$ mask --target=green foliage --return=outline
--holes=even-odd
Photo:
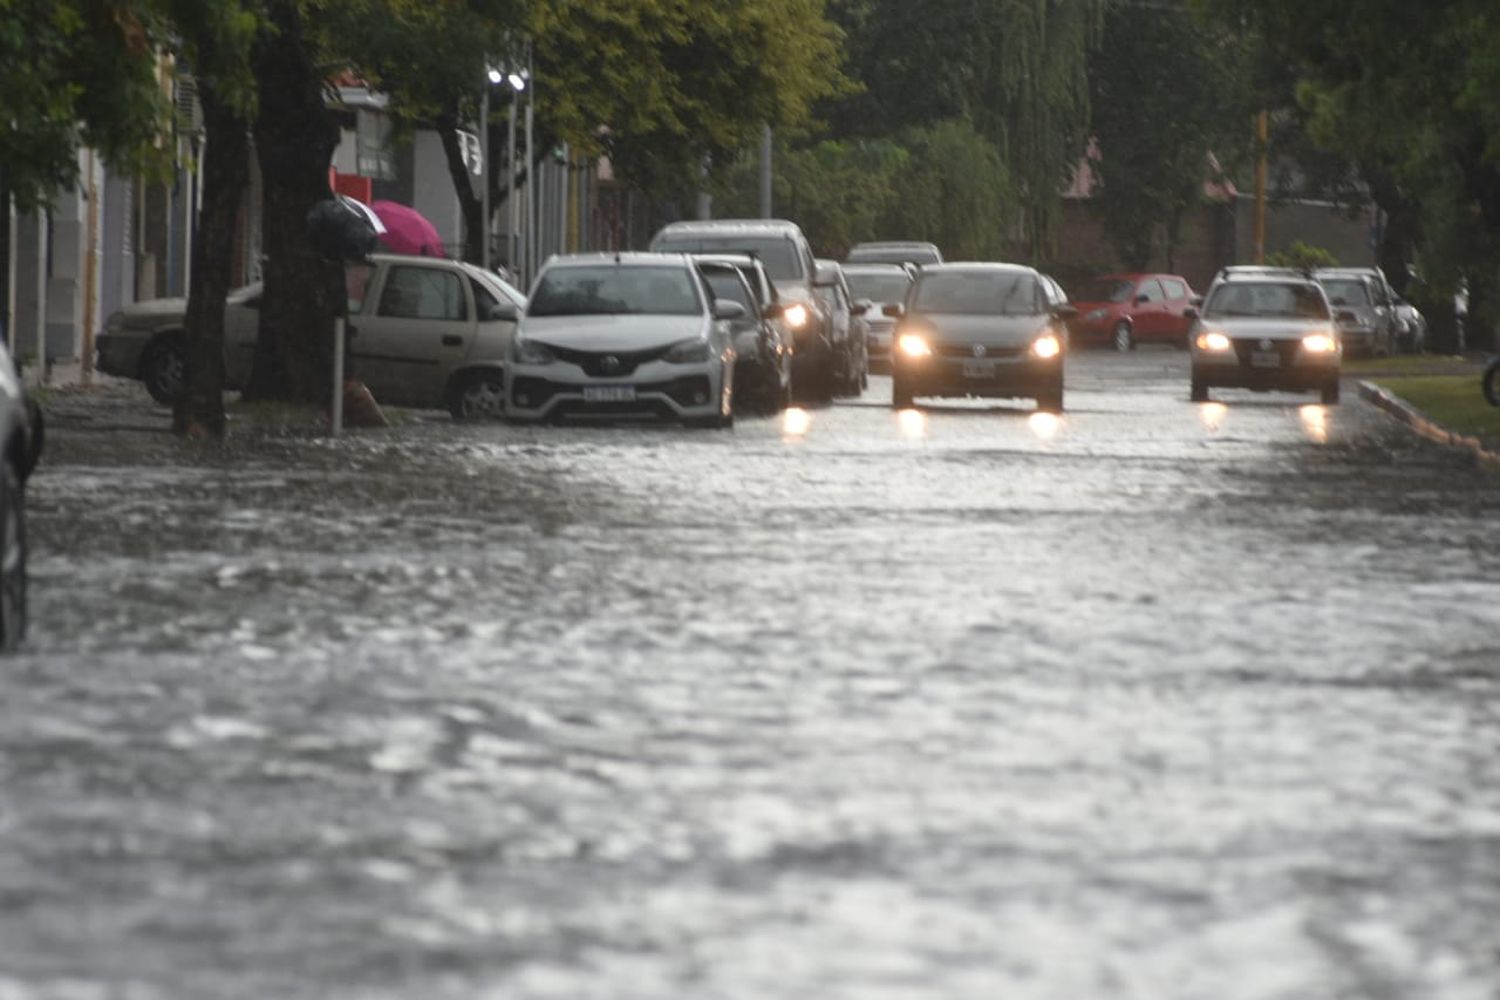
[[[1099,156],[1091,162],[1098,184],[1091,203],[1117,252],[1132,270],[1146,270],[1158,245],[1163,243],[1171,259],[1181,218],[1203,199],[1203,183],[1248,154],[1253,103],[1250,87],[1250,53],[1242,37],[1196,17],[1185,5],[1166,0],[1148,7],[1112,5],[1105,19],[1104,43],[1091,62],[1089,70],[1094,133]]]
[[[45,202],[53,190],[74,182],[78,171],[77,150],[83,144],[97,149],[107,161],[123,166],[142,166],[155,157],[155,142],[161,134],[166,104],[155,77],[157,63],[153,46],[162,31],[149,4],[127,0],[0,0],[0,171],[23,209]]]
[[[1284,250],[1267,254],[1266,262],[1269,266],[1295,268],[1301,270],[1309,270],[1317,268],[1338,266],[1339,262],[1336,256],[1326,249],[1310,245],[1302,241],[1297,241]]]
[[[882,231],[891,238],[926,240],[937,243],[949,259],[994,259],[1007,256],[1006,247],[1011,228],[1017,220],[1015,186],[997,147],[965,120],[954,120],[909,133],[905,138],[909,154],[893,182],[897,194],[884,215]]]

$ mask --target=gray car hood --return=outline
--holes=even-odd
[[[1233,339],[1299,340],[1308,335],[1317,332],[1329,333],[1334,331],[1334,325],[1331,320],[1303,319],[1292,317],[1260,318],[1240,317],[1205,317],[1202,322],[1202,330],[1220,332]]]
[[[551,346],[579,350],[625,352],[650,350],[703,336],[708,329],[708,318],[701,313],[689,316],[669,315],[592,315],[541,317],[525,317],[517,336]]]
[[[959,344],[982,344],[995,347],[1025,347],[1051,326],[1051,317],[1044,315],[1016,316],[918,313],[907,324],[916,329],[929,331],[940,342]]]

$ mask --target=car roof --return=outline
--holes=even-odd
[[[802,237],[802,231],[797,224],[788,220],[762,219],[723,219],[719,220],[686,220],[667,224],[661,229],[657,236],[718,234],[726,233],[792,237]]]
[[[547,261],[546,267],[616,265],[625,267],[660,266],[667,264],[679,264],[685,267],[691,265],[692,259],[689,254],[679,253],[623,252],[619,253],[588,253],[561,255],[555,255]]]
[[[972,271],[994,271],[998,273],[1020,273],[1040,276],[1040,272],[1026,265],[998,262],[947,262],[925,266],[921,270],[922,276],[947,272]]]
[[[870,261],[866,262],[842,262],[841,266],[846,274],[853,274],[892,273],[910,276],[912,272],[902,263],[886,261]]]
[[[935,243],[927,241],[897,240],[895,241],[869,241],[856,243],[849,249],[938,249]]]
[[[737,267],[764,267],[759,257],[749,254],[701,252],[689,255],[694,261],[702,263],[731,265]]]

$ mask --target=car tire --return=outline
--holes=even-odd
[[[1209,388],[1207,384],[1198,379],[1194,378],[1191,382],[1190,389],[1190,401],[1196,403],[1200,403],[1209,401]]]
[[[912,407],[914,397],[910,386],[900,375],[893,376],[892,405],[894,409],[907,409]]]
[[[27,554],[24,509],[24,498],[18,471],[10,460],[6,459],[0,472],[0,651],[10,652],[16,649],[24,639],[27,625]]]
[[[173,407],[185,391],[186,375],[186,343],[180,333],[158,334],[148,344],[141,361],[141,379],[152,398],[161,405]]]
[[[503,419],[505,398],[504,381],[503,375],[496,371],[480,371],[467,374],[457,379],[448,393],[447,406],[454,421],[462,422],[493,421]]]
[[[1491,406],[1500,407],[1500,359],[1492,362],[1485,369],[1482,379],[1482,389],[1484,397]]]
[[[1060,414],[1064,412],[1064,388],[1060,385],[1035,397],[1037,409],[1040,412],[1055,414]]]
[[[1339,403],[1340,397],[1340,384],[1337,378],[1336,378],[1321,388],[1321,402],[1325,405],[1335,405]]]
[[[1126,353],[1135,349],[1135,342],[1130,324],[1121,320],[1113,329],[1112,338],[1112,345],[1117,352]]]

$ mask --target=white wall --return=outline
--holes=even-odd
[[[455,245],[463,243],[463,228],[462,215],[438,132],[430,130],[417,131],[413,138],[413,207],[433,223],[445,245]]]

